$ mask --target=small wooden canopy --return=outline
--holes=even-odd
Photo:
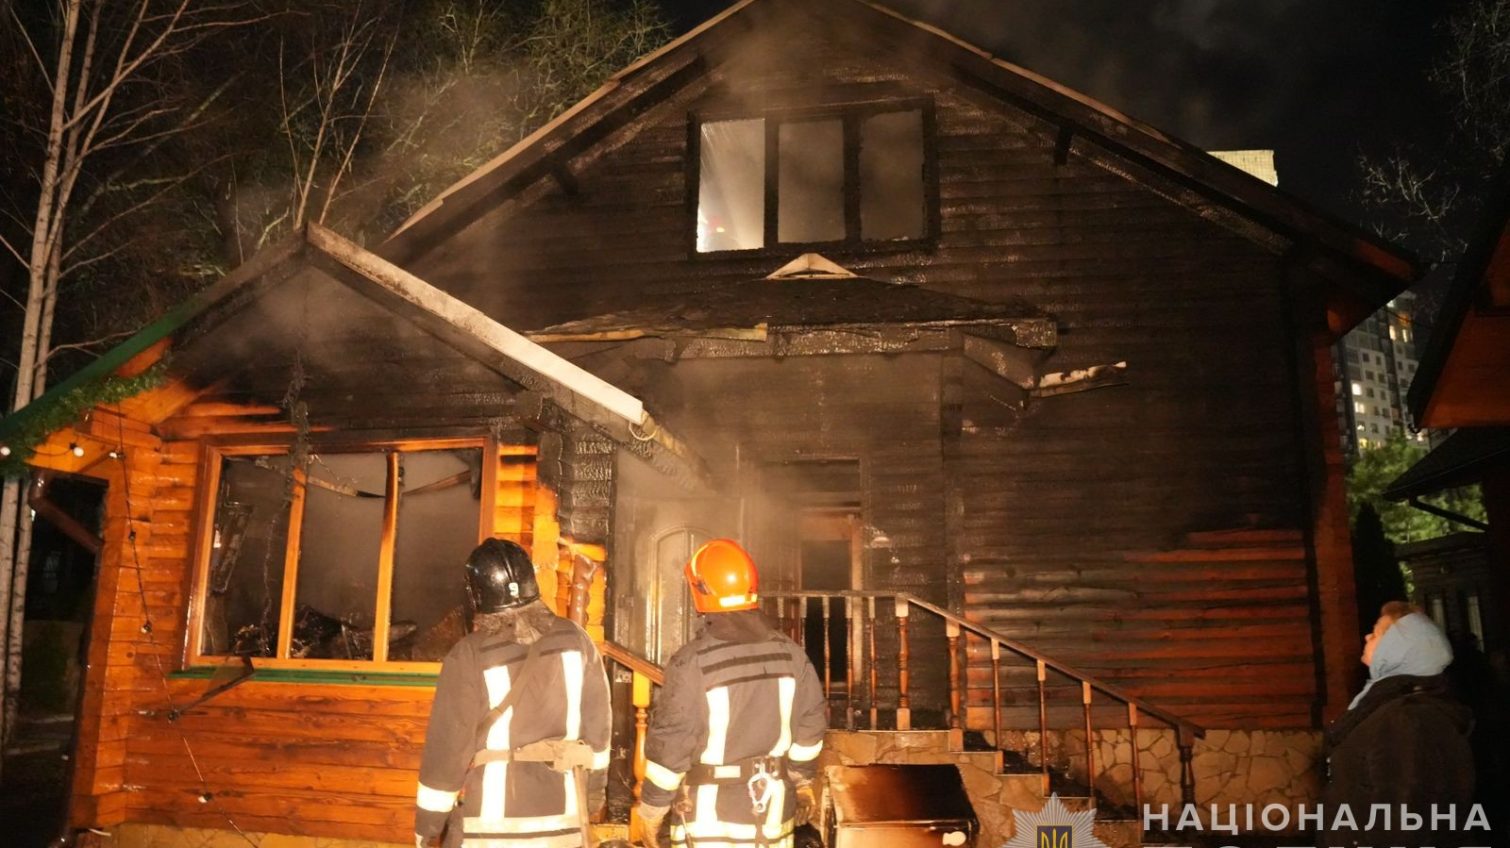
[[[317,224],[310,224],[301,232],[262,253],[0,423],[0,441],[80,387],[122,371],[143,370],[142,359],[167,352],[172,402],[155,403],[146,424],[158,425],[195,400],[214,399],[237,409],[258,409],[278,414],[292,396],[306,402],[313,430],[393,428],[411,431],[456,424],[519,423],[540,426],[555,408],[602,431],[660,469],[693,486],[708,480],[701,460],[655,421],[640,400],[515,332],[472,307]],[[197,433],[176,431],[167,435],[189,437]]]

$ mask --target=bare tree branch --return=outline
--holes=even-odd
[[[134,335],[136,331],[132,330],[114,333],[100,338],[87,341],[52,346],[46,358],[50,359],[59,353],[68,350],[84,350],[99,347],[124,338]]]
[[[53,92],[55,84],[30,34],[20,19],[13,4],[7,4],[8,10],[18,32],[25,43],[33,60],[34,60],[49,93]]]

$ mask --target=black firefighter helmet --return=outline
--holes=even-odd
[[[519,607],[539,598],[540,593],[534,572],[534,567],[528,552],[518,544],[508,540],[488,539],[473,550],[466,563],[466,588],[469,608],[474,615],[500,612]]]

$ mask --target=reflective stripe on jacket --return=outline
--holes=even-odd
[[[666,682],[653,705],[645,749],[647,760],[643,802],[661,807],[671,803],[694,762],[712,766],[734,764],[759,756],[786,757],[790,773],[811,780],[827,726],[823,690],[817,674],[803,649],[762,622],[754,638],[744,642],[719,639],[709,626],[675,654],[667,666]],[[734,846],[757,842],[776,847],[790,840],[795,803],[790,780],[775,782],[764,816],[756,815],[745,783],[688,786],[691,812],[672,826],[672,842],[714,842]],[[754,612],[716,614],[759,616]]]
[[[507,694],[524,669],[529,647],[499,637],[475,632],[458,642],[444,659],[428,727],[417,792],[416,834],[432,839],[445,829],[447,848],[465,844],[465,848],[577,848],[582,845],[576,782],[571,774],[554,771],[547,762],[494,762],[469,770],[474,755],[483,748],[508,751],[545,739],[581,740],[593,749],[587,808],[594,809],[606,785],[611,722],[608,681],[599,653],[588,635],[574,623],[561,618],[540,638],[525,692],[481,735],[478,724]]]

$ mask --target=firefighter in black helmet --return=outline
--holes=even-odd
[[[638,809],[647,846],[659,847],[658,829],[674,805],[676,811],[669,833],[671,846],[731,848],[791,848],[794,828],[810,819],[815,803],[813,782],[827,724],[823,688],[803,648],[771,627],[759,610],[757,569],[748,554],[734,541],[717,538],[698,549],[686,565],[685,573],[697,611],[704,614],[705,625],[699,635],[679,650],[667,665],[665,683],[654,705],[645,745],[646,777]]]
[[[501,847],[575,848],[590,845],[589,811],[602,807],[609,761],[610,717],[609,688],[601,658],[591,639],[578,625],[555,615],[542,601],[528,552],[513,542],[489,539],[474,550],[465,565],[467,601],[473,628],[444,658],[428,727],[417,792],[416,845],[454,847],[465,843]]]

